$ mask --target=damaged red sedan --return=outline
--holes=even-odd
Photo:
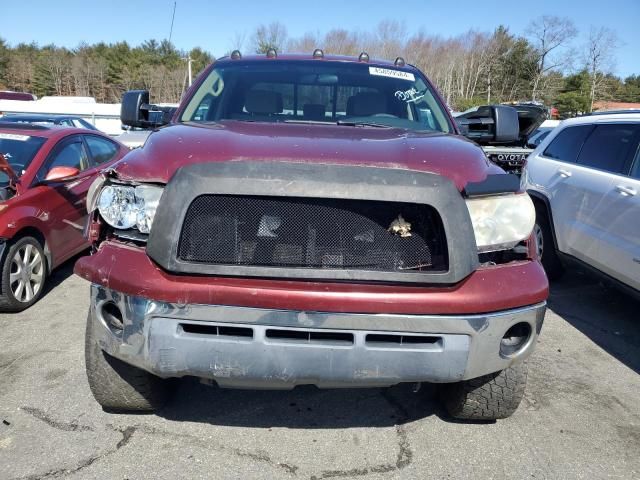
[[[88,189],[100,169],[123,156],[129,149],[98,132],[88,132],[82,129],[51,127],[28,124],[4,123],[0,120],[0,311],[20,311],[34,304],[43,293],[47,277],[52,270],[69,258],[89,247],[83,233],[87,216],[85,200]]]
[[[433,86],[420,71],[399,58],[394,62],[373,61],[364,53],[359,58],[325,56],[319,49],[311,55],[263,56],[243,57],[238,51],[205,69],[173,115],[149,104],[148,92],[134,91],[124,95],[121,121],[136,128],[169,123],[151,134],[144,147],[132,152],[95,182],[87,204],[92,216],[88,231],[94,254],[77,262],[75,272],[92,283],[86,342],[86,365],[90,388],[105,409],[148,410],[161,406],[168,396],[170,377],[195,376],[228,388],[291,388],[308,383],[322,388],[390,386],[402,382],[442,382],[448,411],[457,418],[493,419],[511,416],[522,399],[527,375],[526,360],[534,348],[543,321],[549,285],[537,257],[532,233],[535,211],[518,178],[490,163],[479,146],[464,137]],[[495,106],[492,119],[464,124],[466,135],[507,141],[518,136],[517,112],[511,107]]]

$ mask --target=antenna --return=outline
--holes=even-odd
[[[177,1],[174,1],[174,5],[171,23],[170,29],[169,40],[168,38],[170,44],[171,41],[173,28],[175,16]]]

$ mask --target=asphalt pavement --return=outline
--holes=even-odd
[[[455,422],[448,418],[437,400],[437,387],[424,386],[416,393],[408,384],[387,389],[323,390],[304,387],[290,392],[221,390],[188,378],[178,381],[176,396],[158,414],[130,415],[104,413],[92,397],[85,377],[83,347],[89,285],[71,274],[70,262],[55,274],[45,297],[31,309],[19,314],[0,314],[0,479],[179,479],[312,479],[345,478],[382,479],[396,478],[437,479],[636,479],[640,478],[640,303],[582,274],[573,273],[553,286],[547,316],[536,351],[532,358],[525,399],[513,418],[492,423]]]

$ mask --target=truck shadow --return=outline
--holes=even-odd
[[[45,287],[40,302],[52,291],[68,278],[72,276],[75,264],[78,259],[89,254],[88,248],[87,250],[71,258],[55,269],[47,279]]]
[[[615,358],[636,372],[640,374],[640,301],[625,293],[603,283],[597,278],[588,273],[580,271],[570,271],[560,280],[551,284],[551,292],[548,303],[549,308]]]
[[[401,425],[433,415],[447,420],[446,414],[438,399],[436,385],[425,385],[415,394],[411,385],[403,384],[388,388],[358,389],[335,389],[321,390],[311,386],[303,386],[290,391],[246,390],[227,390],[200,384],[196,379],[187,378],[178,381],[175,395],[168,405],[156,414],[169,420],[208,423],[223,426],[262,428],[281,427],[296,429],[330,429],[368,427],[385,427]]]

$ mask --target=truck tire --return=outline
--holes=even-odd
[[[38,301],[42,294],[45,287],[47,275],[47,261],[42,246],[38,240],[31,236],[24,236],[8,244],[1,260],[0,312],[18,312],[26,309]]]
[[[536,205],[536,221],[534,227],[534,231],[538,245],[538,252],[542,264],[549,279],[553,280],[558,279],[564,274],[564,268],[557,253],[548,214],[545,208]]]
[[[512,366],[504,370],[470,380],[447,385],[444,389],[444,400],[447,411],[453,418],[471,420],[494,420],[507,418],[516,411],[524,395],[527,377],[527,363],[523,362]]]
[[[95,330],[96,326],[90,312],[87,321],[85,340],[85,351],[86,371],[89,385],[92,393],[97,402],[107,411],[152,411],[164,405],[168,397],[169,391],[168,380],[164,380],[145,371],[130,365],[105,353],[100,347],[96,339]]]

